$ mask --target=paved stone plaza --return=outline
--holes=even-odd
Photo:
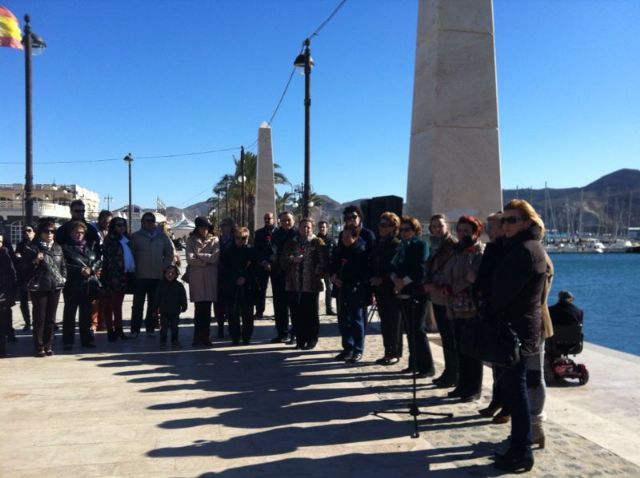
[[[420,419],[420,438],[411,440],[412,422],[405,416],[393,414],[378,418],[371,413],[382,408],[406,408],[410,397],[410,376],[399,373],[407,361],[388,368],[372,363],[383,354],[376,319],[370,328],[364,362],[353,367],[331,360],[340,345],[334,317],[323,317],[320,346],[312,351],[296,351],[290,346],[268,343],[275,331],[271,320],[257,321],[254,345],[233,347],[219,339],[211,350],[191,349],[191,308],[181,326],[183,350],[160,349],[158,336],[108,344],[104,332],[97,335],[98,348],[87,353],[80,349],[46,358],[32,358],[30,338],[22,335],[18,344],[10,344],[11,357],[1,361],[0,421],[4,435],[0,445],[0,477],[166,476],[171,477],[212,476],[239,477],[335,477],[498,476],[491,466],[491,454],[504,444],[510,425],[494,425],[476,413],[487,402],[491,381],[488,369],[485,375],[485,395],[480,403],[460,404],[422,379],[418,393],[421,410],[453,413],[455,417]],[[588,344],[580,358],[590,369],[592,379],[586,387],[551,387],[548,405],[547,449],[535,451],[536,466],[529,476],[640,476],[640,456],[637,433],[640,428],[639,364],[638,358]],[[442,363],[436,336],[430,336],[439,371]],[[127,300],[123,310],[131,310]]]

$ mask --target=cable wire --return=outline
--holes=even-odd
[[[348,0],[342,0],[336,7],[333,11],[316,29],[308,38],[310,39],[319,35],[320,32],[332,19],[342,7],[346,2]]]

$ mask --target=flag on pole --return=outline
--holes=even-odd
[[[21,40],[22,36],[18,21],[11,11],[0,5],[0,47],[6,47],[22,49]]]

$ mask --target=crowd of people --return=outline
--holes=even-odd
[[[424,240],[420,220],[386,211],[379,217],[376,234],[363,226],[363,212],[355,205],[343,210],[344,226],[335,240],[329,233],[329,224],[321,221],[317,226],[311,218],[302,218],[298,225],[290,212],[279,213],[277,226],[272,212],[264,215],[264,227],[256,231],[251,245],[249,230],[225,218],[217,234],[207,217],[196,217],[195,226],[186,243],[186,270],[181,283],[176,251],[166,229],[159,228],[153,213],[144,213],[140,230],[128,235],[126,220],[103,210],[96,224],[86,223],[82,201],[71,203],[71,219],[56,230],[53,220],[41,219],[36,228],[27,226],[15,251],[0,244],[0,306],[3,355],[5,335],[11,337],[11,308],[18,300],[27,331],[32,327],[35,356],[52,356],[56,312],[61,293],[64,298],[62,341],[64,350],[73,350],[77,317],[81,347],[95,348],[93,331],[105,329],[110,342],[138,337],[143,325],[150,336],[160,327],[160,346],[179,347],[179,316],[187,310],[187,293],[182,282],[189,283],[189,298],[195,305],[192,346],[210,347],[212,315],[217,319],[219,338],[224,338],[226,322],[232,344],[251,344],[255,319],[264,317],[267,286],[271,280],[275,325],[274,343],[286,343],[304,351],[316,348],[320,335],[319,294],[325,292],[325,314],[337,316],[342,348],[334,359],[355,364],[364,358],[368,318],[378,310],[385,353],[375,363],[384,366],[397,365],[403,355],[404,335],[408,346],[408,367],[401,372],[415,374],[418,379],[433,377],[436,373],[427,334],[435,322],[443,346],[444,369],[432,382],[437,388],[450,389],[448,396],[467,403],[480,399],[484,363],[464,348],[464,336],[471,320],[480,316],[509,325],[519,337],[522,357],[513,368],[494,366],[493,400],[479,412],[499,423],[512,422],[509,450],[496,458],[496,467],[506,470],[530,469],[533,465],[532,444],[545,445],[542,426],[545,391],[543,371],[544,340],[553,333],[546,301],[554,268],[543,247],[544,224],[534,209],[524,200],[514,199],[503,210],[487,217],[489,243],[482,243],[483,222],[471,215],[458,218],[451,233],[449,219],[438,213],[429,219],[429,242]],[[123,329],[122,300],[127,293],[134,294],[129,336]]]

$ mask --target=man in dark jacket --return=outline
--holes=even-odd
[[[558,301],[555,305],[549,307],[549,311],[554,326],[582,324],[584,313],[581,309],[574,305],[574,297],[569,291],[563,290],[559,292]]]
[[[71,238],[71,230],[72,224],[76,221],[83,222],[87,227],[87,231],[85,239],[88,247],[92,247],[95,244],[100,244],[100,241],[97,230],[85,220],[85,213],[86,209],[83,200],[73,200],[70,204],[71,219],[56,230],[55,237],[55,242],[62,246],[63,245],[72,245],[73,241]]]
[[[271,283],[272,283],[275,324],[278,335],[271,340],[272,344],[280,342],[294,344],[295,342],[295,330],[289,331],[289,316],[290,318],[288,298],[286,290],[286,273],[281,266],[281,257],[284,246],[286,242],[297,234],[294,228],[295,221],[293,215],[289,212],[282,212],[279,216],[279,226],[274,232],[272,238],[272,254],[270,259],[271,265]]]
[[[335,240],[329,234],[329,225],[327,221],[320,221],[318,224],[318,232],[317,237],[324,242],[326,249],[326,257],[330,258],[332,256],[335,245]],[[332,285],[329,272],[327,273],[323,279],[325,290],[325,305],[326,315],[336,315],[332,307]]]
[[[260,262],[257,272],[257,281],[258,289],[256,292],[256,303],[255,318],[260,319],[263,317],[265,306],[266,293],[271,269],[270,260],[272,253],[272,245],[271,245],[273,233],[275,229],[274,215],[271,211],[264,214],[264,227],[255,231],[254,242],[254,246]]]

